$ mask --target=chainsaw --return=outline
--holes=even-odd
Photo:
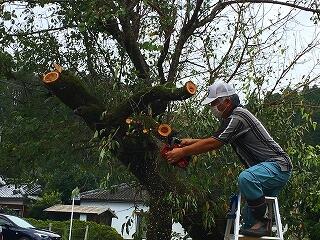
[[[168,136],[166,143],[165,143],[160,152],[162,157],[166,159],[166,153],[174,149],[175,148],[180,148],[182,147],[181,143],[181,139],[180,139],[177,137]],[[173,165],[183,169],[187,168],[191,159],[191,156],[187,156],[187,157],[182,158],[178,161],[171,164]]]

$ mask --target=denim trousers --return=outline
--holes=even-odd
[[[290,178],[291,172],[289,171],[282,171],[280,167],[277,162],[268,161],[260,163],[249,168],[240,173],[238,180],[239,189],[243,197],[248,200],[254,200],[259,198],[263,196],[267,196],[276,197],[286,184]],[[251,214],[250,210],[246,204],[243,210],[244,220],[244,228],[250,228],[255,221]]]

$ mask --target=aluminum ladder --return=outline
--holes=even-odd
[[[241,194],[239,194],[237,198],[232,203],[230,211],[232,211],[228,215],[227,225],[225,231],[224,240],[239,240],[237,239],[246,240],[264,239],[277,240],[284,240],[283,236],[283,232],[277,197],[265,197],[268,207],[268,216],[272,221],[272,232],[276,231],[275,232],[276,237],[268,236],[256,237],[246,236],[239,234],[240,227],[241,209]],[[233,234],[231,232],[233,224]]]

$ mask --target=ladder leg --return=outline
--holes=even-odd
[[[230,211],[228,214],[228,218],[225,232],[224,236],[224,240],[238,240],[239,230],[240,210],[241,196],[239,193],[238,195],[234,195],[230,200]],[[232,229],[233,226],[233,233],[231,233]]]
[[[283,230],[281,220],[279,209],[278,201],[276,197],[274,200],[274,208],[275,218],[277,229],[278,236],[281,240],[285,239],[283,237]]]
[[[234,239],[237,240],[239,239],[240,222],[241,208],[241,196],[240,192],[238,196],[237,207],[236,216],[235,220],[234,229]]]
[[[268,211],[267,216],[270,220],[271,222],[271,230],[272,230],[274,222],[273,223],[273,218],[275,211],[274,205],[274,201],[267,200],[267,205],[268,209],[267,207]],[[272,234],[272,231],[271,232]]]
[[[224,237],[224,240],[230,240],[230,233],[233,222],[234,224],[234,219],[231,219],[231,218],[227,220],[227,224]]]

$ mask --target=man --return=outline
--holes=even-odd
[[[210,86],[208,95],[202,104],[210,104],[213,115],[221,120],[221,125],[218,131],[214,133],[212,137],[203,139],[183,139],[181,143],[183,147],[174,149],[168,152],[166,156],[169,162],[173,163],[186,156],[199,154],[218,149],[225,144],[230,144],[233,148],[246,168],[239,176],[238,183],[240,191],[247,201],[247,214],[245,214],[245,225],[241,232],[246,235],[253,236],[262,236],[270,234],[270,222],[265,217],[267,207],[265,199],[265,196],[277,196],[280,191],[285,185],[290,177],[292,166],[291,160],[283,150],[273,139],[258,119],[240,104],[239,98],[234,89],[227,83],[220,81]],[[253,216],[254,222],[249,223]]]

